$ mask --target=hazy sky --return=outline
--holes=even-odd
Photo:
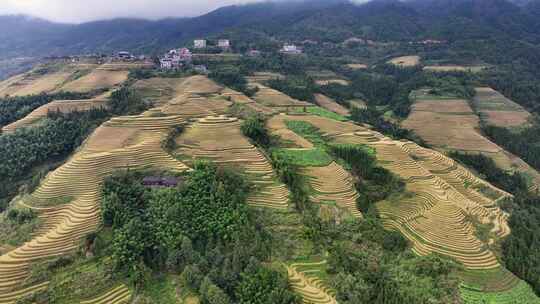
[[[157,19],[156,18],[199,15],[225,5],[238,4],[257,1],[258,0],[0,0],[0,15],[9,14],[25,14],[62,22],[80,22],[118,17],[136,17]]]

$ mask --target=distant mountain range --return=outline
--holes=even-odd
[[[5,30],[0,32],[0,58],[33,57],[101,52],[106,53],[122,49],[140,53],[155,53],[199,37],[215,36],[221,33],[235,33],[233,38],[240,39],[253,36],[282,40],[294,40],[313,39],[338,42],[354,36],[383,41],[401,41],[426,38],[452,40],[498,37],[505,36],[535,44],[540,43],[540,0],[517,0],[513,2],[505,0],[411,0],[403,2],[395,0],[375,0],[359,6],[345,0],[307,0],[289,2],[268,2],[224,7],[199,17],[189,18],[171,18],[155,21],[139,19],[115,19],[76,24],[62,24],[25,16],[0,16],[0,23]]]

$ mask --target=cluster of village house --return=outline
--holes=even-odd
[[[207,71],[206,67],[201,65],[193,65],[192,63],[194,55],[190,49],[186,48],[181,48],[177,49],[172,49],[158,59],[161,69],[177,69],[189,66],[194,69],[203,73]],[[287,43],[278,51],[285,54],[302,54],[303,50],[295,45]],[[126,51],[121,51],[116,54],[116,58],[123,61],[140,60],[146,60],[147,58],[143,56],[141,57],[136,57]],[[212,47],[216,47],[228,52],[231,48],[231,44],[230,40],[224,39],[217,40],[217,45],[213,45]],[[193,41],[193,48],[199,50],[208,48],[209,44],[207,40],[203,39],[198,39]],[[259,56],[261,52],[253,49],[248,51],[245,55],[251,57]]]
[[[188,48],[172,49],[160,58],[160,67],[163,69],[174,69],[181,68],[185,66],[190,66],[192,62],[193,56],[192,52]],[[302,50],[295,45],[291,44],[285,44],[280,52],[288,54],[301,54]],[[224,39],[217,40],[217,47],[225,51],[231,50],[231,44],[230,40]],[[204,49],[209,47],[208,41],[204,39],[198,39],[193,42],[194,49]],[[249,50],[245,55],[253,57],[260,55],[260,51],[256,50]],[[203,66],[193,66],[194,69],[198,70],[207,71]]]

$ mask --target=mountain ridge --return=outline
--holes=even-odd
[[[0,59],[25,56],[37,57],[86,53],[108,53],[122,49],[140,53],[155,54],[168,48],[188,43],[191,39],[216,35],[234,29],[258,31],[282,40],[318,39],[324,41],[339,42],[351,37],[360,36],[371,40],[394,41],[430,38],[450,40],[467,39],[485,39],[495,35],[503,35],[536,43],[540,42],[539,18],[540,10],[539,0],[519,5],[506,0],[414,0],[403,2],[395,0],[376,0],[361,4],[340,0],[327,1],[313,0],[314,1],[271,2],[226,6],[197,17],[153,20],[133,18],[119,18],[75,24],[57,23],[38,18],[19,15],[0,16],[0,23],[11,29],[0,34],[0,39],[5,41],[0,48]]]

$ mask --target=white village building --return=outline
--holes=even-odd
[[[230,48],[231,44],[230,45],[230,40],[226,39],[222,39],[218,40],[218,47],[225,49],[226,49]]]
[[[199,40],[194,40],[194,48],[199,49],[206,48],[207,46],[207,41],[202,39],[197,39]]]
[[[190,50],[186,48],[182,48],[178,49],[174,49],[169,51],[164,57],[160,58],[160,62],[161,68],[165,69],[178,68],[191,63],[192,59],[192,54]]]
[[[296,46],[297,45],[291,44],[284,44],[283,48],[280,51],[280,52],[288,54],[301,54],[302,52],[303,51]]]

